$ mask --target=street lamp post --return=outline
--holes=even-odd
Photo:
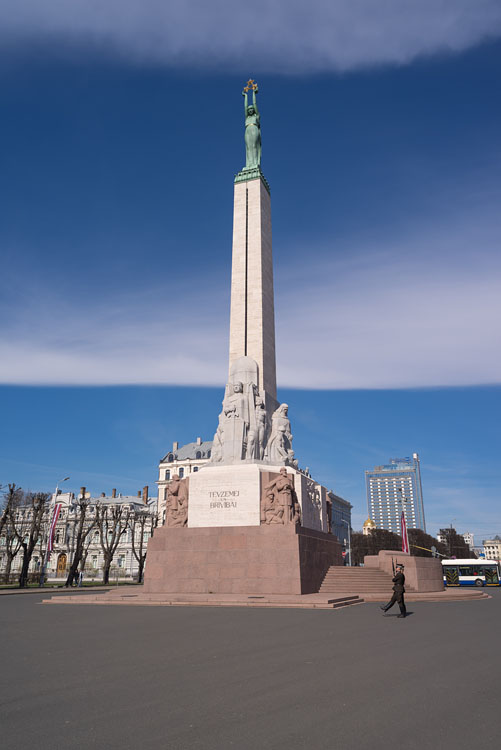
[[[39,587],[43,586],[45,579],[46,572],[48,564],[48,559],[49,555],[48,550],[49,536],[53,510],[57,501],[58,494],[59,490],[59,485],[69,480],[71,477],[66,477],[56,483],[56,487],[53,501],[51,501],[49,508],[49,529],[46,535],[46,545],[45,556],[40,578]]]
[[[344,519],[340,519],[342,523],[346,524],[348,531],[348,566],[352,567],[351,550],[351,530],[350,523]]]

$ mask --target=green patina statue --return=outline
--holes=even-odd
[[[244,99],[245,128],[246,161],[245,170],[260,168],[261,156],[261,141],[260,118],[256,97],[258,90],[257,85],[251,78],[247,83],[242,92]],[[248,91],[252,89],[252,105],[248,104]]]

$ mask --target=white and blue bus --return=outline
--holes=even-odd
[[[498,562],[494,560],[478,559],[450,559],[448,560],[442,560],[443,571],[444,575],[444,584],[447,586],[500,586],[500,568]]]

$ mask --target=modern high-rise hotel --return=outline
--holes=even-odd
[[[419,528],[426,532],[424,512],[419,457],[415,452],[411,458],[402,458],[390,459],[389,464],[379,466],[365,472],[366,480],[368,511],[369,516],[378,528],[385,529],[400,534],[400,522],[402,510],[405,516],[407,528]]]

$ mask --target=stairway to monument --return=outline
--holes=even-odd
[[[383,571],[375,568],[355,567],[331,566],[328,570],[320,587],[319,593],[324,594],[335,594],[382,593],[389,594],[392,590],[393,585],[391,576]]]

